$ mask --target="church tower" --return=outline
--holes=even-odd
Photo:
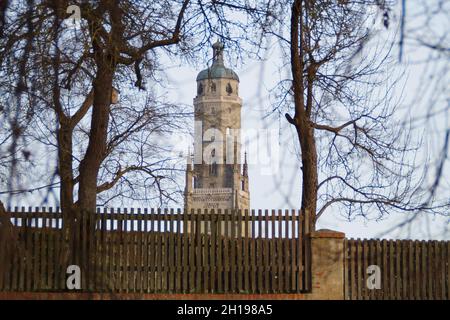
[[[242,166],[241,153],[241,115],[242,101],[239,96],[239,78],[235,72],[225,66],[223,57],[224,45],[218,41],[213,46],[213,59],[211,67],[200,72],[197,77],[197,94],[194,99],[195,117],[195,125],[194,132],[195,138],[193,158],[189,157],[186,171],[185,208],[189,210],[194,209],[221,209],[242,209],[243,215],[245,209],[249,209],[250,200],[247,159],[247,154]]]

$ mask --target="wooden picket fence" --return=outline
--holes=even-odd
[[[444,300],[450,298],[450,241],[424,241],[402,240],[375,240],[345,239],[345,261],[344,265],[345,293],[345,298],[351,300],[382,299],[407,299],[411,300],[434,299]],[[371,265],[378,266],[380,271],[380,289],[368,289],[367,280],[373,273],[366,270]]]
[[[8,211],[17,236],[16,240],[0,242],[0,291],[66,291],[67,265],[83,266],[81,279],[82,285],[81,291],[89,292],[136,293],[291,293],[308,292],[310,288],[310,256],[308,240],[304,235],[308,233],[308,223],[300,211],[266,210],[262,211],[210,210],[185,212],[178,210],[117,209],[99,210],[88,220],[86,214],[80,214],[76,220],[78,224],[69,238],[63,232],[63,217],[61,211],[43,208],[16,208]],[[75,247],[70,250],[69,258],[63,259],[71,242]]]

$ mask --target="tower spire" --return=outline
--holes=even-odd
[[[245,151],[245,155],[243,169],[243,175],[244,177],[248,177],[248,170],[247,155],[247,151]]]
[[[213,44],[213,65],[224,65],[223,56],[224,45],[219,41],[221,40],[217,40],[216,43]]]
[[[187,170],[192,170],[193,168],[192,164],[193,160],[193,156],[191,152],[191,148],[189,145],[188,150],[186,157],[186,160]]]

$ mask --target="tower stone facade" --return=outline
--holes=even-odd
[[[194,99],[195,117],[195,126],[194,130],[195,138],[193,157],[189,157],[186,170],[185,205],[186,210],[197,209],[225,209],[250,209],[250,200],[248,170],[246,155],[243,166],[241,159],[241,115],[242,101],[239,95],[239,78],[233,70],[225,67],[223,57],[224,45],[218,41],[213,46],[213,59],[211,67],[200,72],[197,77],[197,93]]]

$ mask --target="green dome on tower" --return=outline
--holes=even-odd
[[[231,79],[239,81],[238,75],[231,69],[224,67],[223,55],[224,45],[218,40],[213,46],[213,62],[211,67],[201,71],[198,75],[196,79],[197,81],[209,79],[215,79],[222,78]]]

